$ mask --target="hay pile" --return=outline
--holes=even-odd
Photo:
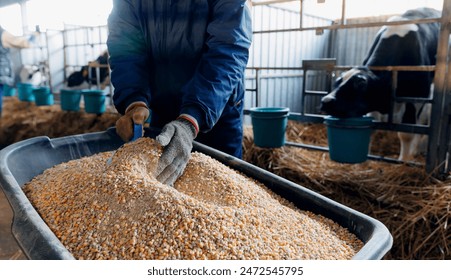
[[[99,115],[86,113],[82,110],[78,112],[61,111],[60,105],[44,106],[37,106],[31,102],[24,102],[20,101],[15,97],[4,97],[3,102],[2,115],[0,119],[0,148],[22,140],[38,136],[47,136],[52,138],[98,131],[103,131],[114,125],[119,115],[113,108],[109,108],[104,114]]]
[[[384,258],[389,259],[451,259],[451,231],[448,227],[451,217],[451,179],[440,181],[431,177],[421,168],[383,162],[369,161],[359,164],[342,164],[330,161],[328,153],[287,146],[275,149],[265,149],[257,147],[253,144],[252,128],[246,128],[243,146],[245,160],[324,195],[334,200],[375,218],[385,224],[393,236],[394,242],[392,249]],[[290,122],[287,132],[287,140],[294,142],[301,142],[309,144],[327,145],[327,134],[325,128],[321,125],[302,124]],[[384,144],[392,148],[380,153],[385,155],[393,153],[396,157],[398,144],[395,134],[389,136],[384,140],[391,139],[395,142]],[[379,133],[374,136],[384,139],[383,133]],[[373,143],[372,150],[378,149]]]

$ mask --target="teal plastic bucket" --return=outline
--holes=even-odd
[[[105,105],[106,98],[106,94],[104,91],[100,90],[83,90],[82,93],[84,98],[85,112],[87,113],[91,113],[100,114],[105,112],[106,108],[106,103]]]
[[[6,84],[3,87],[3,96],[15,96],[16,92],[16,89],[13,87]]]
[[[60,94],[60,101],[61,109],[67,111],[78,111],[80,110],[81,92],[80,90],[61,89]]]
[[[342,163],[361,163],[367,160],[369,150],[369,146],[372,130],[373,118],[366,116],[354,118],[339,118],[328,116],[323,119],[327,127],[327,131],[329,148],[329,155],[331,160]]]
[[[288,119],[289,112],[289,108],[281,107],[258,107],[249,109],[252,122],[254,138],[254,144],[260,147],[269,148],[277,148],[283,146],[285,143],[285,135]]]
[[[42,87],[38,87],[33,89],[33,93],[35,97],[35,104],[38,106],[42,106],[53,105],[54,103],[54,99],[49,87],[44,87],[46,86]]]
[[[33,102],[35,101],[35,97],[33,93],[33,86],[32,84],[24,83],[18,83],[17,85],[18,99],[21,101]]]
[[[0,85],[0,118],[2,114],[3,98],[4,86],[2,85]]]

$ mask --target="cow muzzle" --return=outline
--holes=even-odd
[[[336,99],[334,94],[328,94],[321,99],[321,106],[320,110],[328,114],[332,114],[334,110],[336,102]]]

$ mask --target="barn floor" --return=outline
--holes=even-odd
[[[11,232],[11,225],[13,213],[3,191],[0,191],[0,260],[22,260],[26,259],[25,255],[22,252]]]
[[[114,125],[119,116],[115,110],[110,107],[103,115],[90,114],[84,113],[83,110],[76,112],[70,112],[62,111],[59,105],[47,106],[36,106],[32,103],[19,101],[16,97],[3,97],[3,102],[2,115],[0,118],[0,149],[16,142],[30,138],[40,136],[46,136],[53,138],[65,136],[99,131],[103,131]],[[11,225],[13,214],[12,210],[3,192],[4,191],[0,191],[0,260],[15,259],[26,259],[11,232]]]

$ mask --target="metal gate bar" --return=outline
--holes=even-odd
[[[432,132],[429,137],[428,149],[426,163],[426,171],[438,174],[445,174],[449,172],[449,158],[450,146],[449,144],[450,130],[451,99],[450,94],[451,87],[450,70],[447,66],[447,62],[450,54],[449,49],[451,26],[451,1],[444,1],[442,13],[441,25],[437,55],[437,61],[434,82],[434,98],[431,115],[431,128]]]

